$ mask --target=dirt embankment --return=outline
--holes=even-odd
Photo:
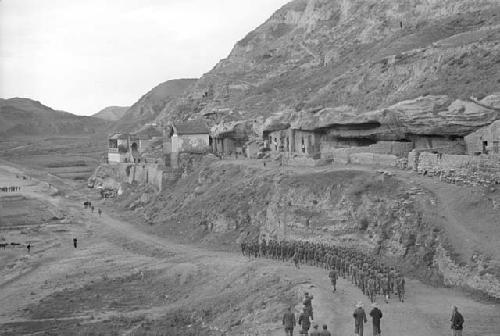
[[[207,161],[189,174],[169,185],[159,195],[150,188],[138,186],[126,188],[119,201],[122,208],[131,209],[146,223],[147,229],[156,234],[178,238],[184,242],[204,244],[223,249],[237,249],[242,240],[263,237],[269,239],[304,240],[356,247],[368,253],[373,253],[390,264],[395,264],[404,269],[406,273],[429,283],[462,287],[491,297],[500,298],[500,284],[497,271],[498,261],[495,257],[496,245],[488,249],[475,249],[471,257],[461,253],[465,245],[455,243],[459,226],[443,213],[443,201],[436,191],[407,178],[406,173],[396,174],[382,174],[374,170],[336,169],[289,171],[285,175],[279,167],[264,167],[251,164]]]

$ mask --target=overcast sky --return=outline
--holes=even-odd
[[[23,97],[35,99],[51,107],[82,115],[90,115],[109,105],[131,105],[145,93],[158,84],[169,79],[199,77],[210,69],[221,59],[226,57],[236,42],[262,23],[289,0],[0,0],[0,98]]]

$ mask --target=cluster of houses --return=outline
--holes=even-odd
[[[466,136],[402,134],[398,135],[380,131],[381,125],[376,123],[340,124],[322,128],[312,129],[295,128],[288,124],[278,124],[261,130],[261,134],[251,134],[243,124],[237,124],[222,132],[212,132],[203,120],[184,121],[160,128],[150,125],[140,132],[132,134],[116,133],[109,138],[108,163],[140,163],[147,159],[147,153],[156,145],[161,144],[163,154],[167,154],[174,159],[178,153],[204,153],[211,152],[218,155],[242,155],[249,158],[260,158],[262,153],[278,154],[287,152],[292,157],[305,157],[313,159],[334,159],[343,155],[348,151],[359,153],[371,153],[383,155],[391,155],[404,158],[412,151],[417,151],[457,155],[500,155],[500,121],[497,121]]]

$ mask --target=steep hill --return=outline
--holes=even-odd
[[[105,120],[112,121],[116,121],[122,118],[129,108],[130,107],[114,106],[108,106],[102,110],[92,116],[92,117],[99,118]]]
[[[229,56],[202,77],[185,96],[163,109],[158,118],[167,120],[199,115],[218,115],[220,119],[250,119],[260,116],[267,117],[277,112],[291,113],[309,108],[346,106],[356,114],[389,106],[403,100],[412,99],[430,94],[445,95],[452,99],[475,97],[481,98],[495,91],[500,83],[500,2],[492,0],[296,0],[281,8],[267,21],[236,44]]]
[[[195,79],[177,79],[175,80],[170,80],[160,84],[144,95],[134,104],[130,107],[116,125],[115,129],[122,131],[130,131],[139,128],[146,123],[155,119],[174,99],[179,97],[184,94],[189,87],[197,80]]]
[[[108,124],[97,118],[84,116],[77,116],[67,112],[57,111],[36,101],[26,98],[12,98],[10,99],[0,99],[0,137],[6,138],[16,136],[25,136],[66,135],[70,134],[72,135],[104,132]]]

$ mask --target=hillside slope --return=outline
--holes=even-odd
[[[184,94],[189,87],[197,80],[194,79],[178,79],[174,80],[170,80],[160,84],[141,97],[138,101],[129,108],[116,125],[115,129],[122,131],[131,131],[139,128],[146,123],[153,120],[176,98]]]
[[[0,137],[4,138],[18,136],[38,136],[71,134],[72,135],[94,133],[105,131],[107,124],[100,119],[84,116],[77,116],[67,112],[57,111],[36,101],[26,98],[13,98],[9,99],[0,99]]]
[[[116,121],[122,118],[129,108],[130,107],[114,106],[108,106],[100,111],[93,115],[91,116],[93,117],[109,121]]]
[[[281,8],[267,21],[236,44],[228,57],[220,62],[200,79],[187,94],[163,110],[157,118],[166,120],[184,118],[196,115],[219,115],[223,119],[250,119],[260,116],[267,117],[278,111],[290,113],[312,107],[332,107],[345,105],[359,113],[391,105],[400,101],[430,94],[446,95],[453,99],[475,97],[480,98],[495,91],[500,82],[500,3],[495,0],[407,0],[295,0]]]

